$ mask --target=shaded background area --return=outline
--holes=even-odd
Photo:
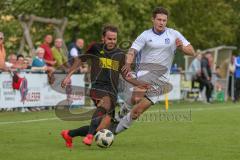
[[[240,1],[236,0],[214,0],[210,1],[206,0],[173,0],[169,1],[159,0],[134,0],[130,1],[126,0],[116,1],[118,0],[95,0],[91,1],[81,0],[61,0],[55,1],[33,0],[0,0],[0,4],[1,8],[0,13],[0,30],[4,32],[6,37],[5,46],[8,52],[6,53],[15,52],[18,50],[23,32],[21,27],[16,17],[21,14],[26,15],[34,14],[35,15],[50,18],[58,18],[60,19],[64,17],[68,18],[68,24],[64,36],[65,41],[67,44],[77,37],[83,38],[86,42],[88,44],[93,41],[99,40],[102,26],[107,23],[112,23],[119,27],[120,31],[119,37],[119,41],[129,40],[132,41],[144,30],[152,26],[151,17],[152,10],[157,6],[162,6],[166,8],[170,11],[168,26],[180,31],[192,44],[197,49],[203,50],[207,48],[211,48],[216,46],[223,45],[240,46],[240,29]],[[34,44],[36,46],[42,42],[44,35],[48,33],[53,34],[54,30],[53,25],[47,24],[34,23],[31,32]],[[182,55],[176,55],[175,62],[182,66],[183,59]],[[25,51],[29,50],[26,46]]]

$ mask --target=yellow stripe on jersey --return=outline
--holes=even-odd
[[[100,66],[103,68],[111,69],[117,71],[118,71],[119,66],[119,62],[118,61],[106,58],[100,58]]]

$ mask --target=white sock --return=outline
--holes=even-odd
[[[118,134],[123,131],[129,128],[131,125],[133,121],[131,117],[130,118],[130,113],[132,112],[130,112],[121,119],[120,120],[120,121],[116,128],[115,133]]]

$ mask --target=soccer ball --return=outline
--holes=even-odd
[[[97,145],[98,146],[102,148],[107,148],[111,146],[113,142],[114,138],[114,136],[112,132],[106,129],[101,129],[103,130],[98,131],[95,136],[95,140]]]

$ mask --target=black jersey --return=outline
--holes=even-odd
[[[115,93],[113,94],[117,94],[117,89],[119,78],[119,74],[121,73],[121,69],[123,66],[125,62],[125,56],[122,50],[118,48],[115,48],[111,50],[107,50],[104,45],[105,44],[99,43],[95,43],[88,49],[86,53],[87,59],[91,59],[90,65],[91,67],[91,78],[92,88],[100,89],[109,91]]]

